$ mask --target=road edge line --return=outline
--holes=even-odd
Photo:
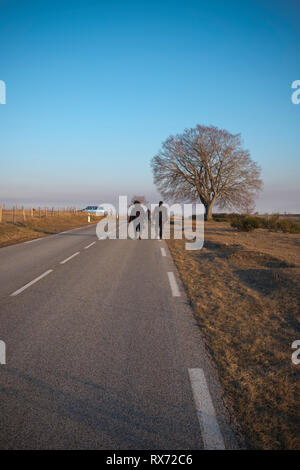
[[[225,450],[225,444],[218,424],[214,406],[211,397],[205,376],[203,369],[199,368],[189,368],[188,370],[193,394],[196,411],[200,427],[203,442],[205,450]]]

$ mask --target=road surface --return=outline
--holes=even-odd
[[[222,392],[215,371],[206,354],[199,330],[179,279],[165,241],[151,240],[97,240],[95,225],[0,249],[0,339],[6,343],[6,364],[0,365],[0,449],[173,449],[228,449],[238,447],[222,402]]]

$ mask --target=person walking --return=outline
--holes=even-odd
[[[155,208],[153,213],[155,226],[155,230],[156,238],[162,239],[163,237],[163,228],[165,224],[168,220],[168,212],[167,208],[163,205],[163,201],[160,201],[158,206],[156,207]]]
[[[145,212],[140,202],[141,201],[135,200],[133,206],[130,217],[129,218],[129,222],[133,222],[133,223],[135,238],[141,240],[141,233],[143,233],[146,216]]]

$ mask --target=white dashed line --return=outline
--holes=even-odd
[[[180,292],[178,286],[173,272],[168,272],[168,276],[171,289],[172,293],[172,294],[174,297],[178,297],[180,296]]]
[[[217,420],[214,407],[212,401],[206,380],[203,370],[195,368],[195,369],[188,369],[192,388],[196,411],[200,426],[203,443],[206,450],[224,450],[225,447],[223,439]]]
[[[163,257],[166,257],[166,253],[165,248],[161,247],[161,253]]]
[[[83,248],[86,249],[87,249],[92,246],[97,242],[95,241],[93,242],[88,245]]]
[[[47,271],[24,286],[11,294],[11,296],[15,296],[19,294],[29,287],[31,286],[49,274],[54,270],[51,269]]]
[[[75,253],[66,259],[60,262],[60,264],[64,264],[79,254],[81,252],[77,252]]]

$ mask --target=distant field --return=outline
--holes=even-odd
[[[88,217],[86,213],[80,213],[73,210],[66,211],[38,210],[32,211],[28,210],[23,212],[22,209],[13,211],[9,210],[2,211],[2,221],[0,224],[0,247],[1,247],[45,236],[78,227],[83,226],[88,224]],[[92,215],[90,221],[95,223],[101,219]]]
[[[183,240],[169,240],[168,244],[192,305],[207,348],[217,364],[226,394],[227,402],[234,413],[250,448],[271,449],[300,449],[299,417],[300,375],[300,366],[293,365],[291,358],[292,352],[291,345],[293,341],[300,338],[300,235],[259,229],[250,233],[238,232],[225,222],[208,222],[205,227],[205,244],[201,251],[185,251]]]

